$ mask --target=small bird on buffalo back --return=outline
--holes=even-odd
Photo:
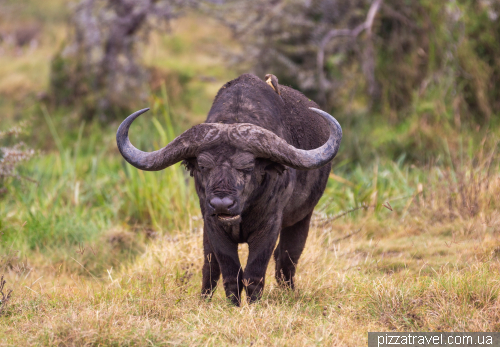
[[[278,79],[275,75],[271,74],[266,74],[265,76],[265,80],[268,85],[271,86],[280,97],[281,99],[281,94],[279,88]]]

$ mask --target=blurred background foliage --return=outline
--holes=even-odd
[[[424,164],[443,150],[442,138],[457,139],[463,129],[488,129],[495,126],[499,111],[498,102],[500,94],[498,83],[500,24],[498,18],[500,3],[493,1],[470,0],[454,1],[374,1],[360,0],[354,1],[332,0],[298,1],[259,1],[243,3],[236,1],[226,5],[226,12],[214,9],[242,44],[242,50],[236,61],[247,69],[253,69],[259,76],[270,70],[283,82],[301,90],[339,118],[347,131],[344,143],[344,155],[351,160],[365,162],[376,154],[395,159],[403,155],[412,162]]]
[[[381,204],[392,199],[392,207],[404,216],[410,208],[406,198],[416,202],[424,184],[450,187],[442,194],[457,194],[464,189],[458,182],[476,177],[467,165],[494,172],[498,164],[490,154],[488,164],[478,159],[477,153],[496,153],[500,108],[500,2],[484,0],[409,1],[405,0],[224,0],[202,1],[176,0],[83,0],[70,3],[60,0],[4,0],[0,2],[0,158],[0,193],[0,216],[1,248],[49,252],[66,266],[77,263],[65,262],[79,245],[95,246],[102,261],[87,256],[79,262],[96,272],[105,264],[140,253],[143,241],[164,231],[195,230],[200,224],[196,196],[190,178],[178,165],[161,172],[140,172],[125,164],[117,151],[114,136],[119,122],[134,110],[151,105],[152,111],[131,128],[131,141],[142,150],[158,149],[190,126],[204,121],[217,90],[227,81],[246,71],[262,76],[273,72],[282,84],[297,88],[338,119],[344,130],[342,146],[318,213],[328,216],[356,206],[385,212]],[[465,192],[460,201],[469,201]]]
[[[249,71],[261,76],[267,73],[274,73],[283,84],[297,88],[341,120],[347,133],[341,155],[353,162],[365,162],[378,155],[395,160],[404,154],[407,161],[424,164],[444,150],[442,138],[456,140],[465,128],[481,132],[474,139],[480,140],[484,132],[495,127],[500,109],[500,45],[499,2],[483,0],[436,1],[357,0],[217,1],[83,0],[68,6],[53,0],[46,6],[31,3],[5,2],[2,9],[5,17],[0,35],[4,50],[15,50],[34,71],[23,71],[31,77],[21,76],[21,67],[16,70],[12,61],[7,64],[0,89],[7,105],[11,99],[26,100],[30,97],[43,102],[52,111],[65,109],[75,114],[77,120],[99,119],[103,123],[109,124],[147,103],[150,95],[166,85],[169,100],[175,108],[196,114],[183,121],[185,127],[202,120],[216,88],[228,79]],[[19,51],[46,50],[44,64],[27,63],[32,54]],[[13,17],[26,19],[12,22]]]

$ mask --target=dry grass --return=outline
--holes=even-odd
[[[404,209],[375,214],[369,210],[356,220],[347,218],[325,224],[315,221],[297,271],[297,290],[292,292],[277,288],[272,274],[273,264],[269,266],[264,297],[259,303],[236,308],[229,305],[220,289],[211,302],[202,301],[198,295],[201,279],[202,238],[199,229],[188,230],[157,239],[133,264],[117,269],[108,269],[101,279],[58,272],[57,268],[37,268],[35,264],[11,270],[6,276],[7,286],[15,290],[1,320],[0,345],[49,345],[72,346],[97,345],[229,345],[282,346],[327,345],[358,346],[366,343],[367,331],[498,331],[500,327],[500,287],[498,276],[500,269],[500,212],[481,203],[481,213],[437,220],[428,219],[430,198],[415,202],[403,220]],[[482,196],[498,199],[500,192],[500,176],[490,176],[488,190],[481,189]],[[435,193],[445,197],[448,189],[433,187]],[[74,262],[78,261],[82,255],[75,249]],[[240,254],[244,257],[247,251],[243,246]],[[362,231],[345,238],[358,229]]]
[[[220,288],[211,302],[200,300],[202,243],[200,219],[187,217],[196,214],[194,191],[177,168],[154,174],[123,168],[116,152],[112,130],[92,128],[88,139],[83,124],[78,134],[68,135],[64,123],[53,123],[47,113],[46,120],[60,154],[47,153],[22,172],[38,178],[40,186],[11,184],[8,197],[0,201],[0,228],[1,238],[0,275],[5,275],[4,298],[12,288],[12,295],[0,305],[0,346],[56,345],[61,346],[197,345],[294,346],[313,345],[355,346],[366,345],[367,331],[500,331],[499,273],[500,269],[500,170],[493,151],[468,151],[470,160],[449,154],[446,160],[424,171],[393,163],[375,166],[375,170],[336,168],[312,225],[309,239],[297,269],[296,292],[279,289],[274,281],[273,262],[269,266],[263,300],[253,305],[229,306]],[[204,46],[215,38],[230,39],[213,24],[199,25],[199,18],[191,17],[173,22],[175,37],[153,35],[144,56],[146,64],[164,69],[158,76],[158,87],[163,85],[165,71],[179,79],[166,86],[172,99],[190,92],[186,106],[178,106],[186,124],[201,121],[218,87],[232,75]],[[47,86],[49,60],[66,34],[62,18],[50,24],[45,23],[37,45],[17,47],[2,42],[0,48],[0,105],[6,120],[14,119],[25,105],[17,102],[32,97]],[[366,207],[334,220],[330,216],[364,203]],[[166,143],[171,135],[153,121],[162,138],[154,146]],[[0,28],[11,32],[24,23],[11,21]],[[42,4],[55,12],[62,0],[52,0]],[[48,130],[41,133],[44,142],[51,141]],[[247,247],[241,247],[241,256],[244,264]],[[149,143],[154,130],[143,133]],[[9,250],[14,245],[22,254]]]
[[[138,207],[151,203],[150,213],[138,214],[137,222],[146,220],[148,215],[177,212],[177,219],[172,217],[178,231],[154,229],[160,234],[152,241],[141,243],[134,234],[135,225],[123,223],[122,216],[101,212],[119,210],[120,199],[99,200],[99,195],[87,195],[87,205],[76,204],[72,188],[73,176],[98,182],[102,178],[116,176],[122,169],[110,158],[92,180],[84,166],[90,160],[78,152],[76,143],[75,151],[61,150],[70,159],[60,156],[60,173],[45,181],[44,190],[32,201],[25,197],[30,213],[49,210],[56,223],[45,227],[56,236],[65,237],[74,223],[79,224],[78,233],[86,233],[89,226],[98,237],[86,239],[85,244],[59,242],[43,249],[34,234],[44,225],[33,223],[43,219],[37,213],[28,226],[22,223],[28,212],[21,213],[6,202],[12,216],[5,219],[11,236],[25,227],[29,232],[23,231],[26,238],[33,238],[36,247],[24,250],[22,260],[8,254],[0,262],[0,272],[5,274],[6,290],[14,290],[0,317],[0,346],[37,345],[79,346],[178,345],[224,345],[285,346],[326,345],[353,346],[366,345],[367,331],[498,331],[500,327],[499,273],[500,269],[500,172],[495,154],[496,144],[484,144],[474,156],[449,156],[448,162],[428,168],[409,170],[395,164],[353,173],[346,179],[333,175],[315,216],[305,250],[299,264],[294,292],[278,288],[274,280],[273,263],[269,265],[264,296],[260,302],[236,308],[229,305],[220,288],[211,302],[200,300],[202,253],[201,219],[187,216],[197,214],[183,190],[163,202],[164,191],[155,188],[160,177],[167,190],[182,181],[182,174],[166,171],[164,176],[133,176],[122,189],[139,192],[122,196],[121,200],[139,199]],[[353,205],[365,204],[365,208],[335,219],[321,211],[340,211],[339,198]],[[121,256],[136,242],[140,244],[133,257]],[[46,192],[59,197],[59,203],[47,202]],[[181,206],[173,207],[167,201],[183,201],[182,196],[187,199]],[[40,157],[38,167],[54,166]],[[117,196],[116,182],[111,180],[111,192]],[[241,247],[241,256],[244,264],[247,247]],[[56,257],[58,244],[65,256]],[[101,218],[104,222],[84,224]],[[107,195],[108,188],[104,186],[99,189]],[[82,182],[82,197],[87,190]],[[77,219],[65,221],[72,214]]]

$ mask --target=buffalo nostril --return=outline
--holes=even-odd
[[[234,200],[229,197],[225,197],[221,199],[217,197],[215,197],[210,200],[210,205],[216,210],[226,210],[233,206],[234,204]]]
[[[223,203],[226,208],[229,208],[233,206],[234,204],[234,200],[228,197],[224,197],[222,200]]]
[[[212,208],[216,209],[222,204],[222,200],[221,199],[216,197],[217,198],[212,198],[209,203],[210,204]]]

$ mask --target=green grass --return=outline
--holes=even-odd
[[[259,303],[236,308],[229,306],[220,288],[211,303],[199,299],[202,259],[202,236],[198,205],[191,179],[179,165],[157,173],[139,171],[124,162],[115,148],[114,128],[82,123],[72,142],[62,130],[63,119],[46,111],[44,119],[58,150],[39,155],[20,169],[20,173],[36,180],[37,184],[20,180],[10,181],[8,195],[0,201],[2,270],[13,293],[0,320],[0,338],[7,345],[215,345],[358,345],[366,340],[366,331],[496,331],[500,328],[498,274],[499,270],[500,184],[495,141],[488,142],[472,155],[451,152],[439,165],[420,168],[382,159],[370,167],[337,162],[313,219],[308,242],[297,269],[297,289],[293,292],[280,289],[274,281],[274,263],[269,265],[264,297]],[[157,149],[183,130],[173,122],[165,96],[151,98],[152,109],[131,130],[132,142],[142,149]],[[243,265],[249,250],[243,245],[240,250]]]
[[[160,172],[142,172],[125,163],[117,151],[114,139],[114,129],[107,127],[103,129],[97,123],[89,124],[81,123],[76,139],[71,142],[71,136],[63,135],[61,128],[54,118],[42,106],[46,124],[59,151],[41,155],[19,170],[21,175],[29,177],[37,183],[11,179],[7,182],[8,192],[6,198],[0,201],[0,223],[2,235],[2,249],[17,249],[24,255],[33,251],[52,254],[58,258],[67,259],[72,251],[81,245],[102,245],[103,238],[117,239],[115,228],[135,230],[133,236],[124,237],[129,241],[121,247],[138,248],[133,244],[142,242],[145,237],[180,230],[192,225],[192,221],[199,213],[193,185],[188,174],[179,164]],[[140,135],[132,135],[133,141],[141,148],[152,146],[141,146],[147,139],[158,138],[152,149],[156,149],[172,140],[175,136],[171,119],[163,98],[152,99],[152,111],[143,120],[143,130],[133,126],[132,132]],[[103,262],[110,261],[107,256],[111,254],[103,247]],[[95,264],[95,268],[102,268],[105,264]]]
[[[101,280],[95,280],[87,275],[52,273],[35,268],[25,279],[26,271],[8,276],[15,294],[2,319],[4,323],[0,335],[7,344],[80,345],[138,345],[148,343],[161,346],[174,343],[180,345],[308,345],[312,344],[357,346],[366,343],[366,331],[497,331],[499,327],[498,304],[499,285],[497,276],[500,266],[498,259],[491,256],[488,233],[483,233],[480,241],[461,236],[453,244],[451,236],[443,237],[439,233],[443,225],[458,225],[471,222],[480,228],[483,218],[435,224],[416,235],[414,229],[420,217],[415,210],[415,216],[404,221],[389,217],[381,221],[365,217],[363,232],[342,241],[338,240],[360,225],[360,221],[351,220],[321,226],[313,225],[305,251],[298,266],[296,292],[279,289],[274,282],[271,263],[267,275],[266,289],[261,302],[236,308],[229,306],[220,288],[210,303],[198,298],[201,276],[201,232],[184,230],[161,238],[149,246],[143,256],[118,270],[108,268]],[[447,256],[435,251],[441,247],[447,249]],[[371,232],[376,232],[374,237],[366,237]],[[420,258],[411,256],[420,251]]]
[[[375,115],[373,121],[362,125],[363,115],[344,115],[345,138],[323,196],[315,211],[306,248],[297,269],[296,291],[281,290],[274,281],[274,263],[269,264],[262,301],[237,308],[229,306],[220,287],[210,303],[200,299],[202,255],[202,221],[192,179],[180,164],[159,172],[145,172],[134,169],[121,158],[114,139],[118,124],[103,125],[96,121],[82,122],[73,109],[53,109],[35,96],[46,87],[47,71],[51,56],[61,42],[63,23],[55,0],[50,2],[48,18],[40,47],[14,60],[14,49],[0,56],[0,108],[5,114],[0,131],[22,119],[31,121],[31,133],[20,138],[39,151],[35,157],[18,168],[18,173],[35,181],[9,178],[0,182],[8,190],[0,196],[0,270],[13,292],[11,300],[0,307],[0,345],[122,346],[141,345],[237,345],[270,346],[336,345],[357,346],[366,344],[367,331],[500,331],[498,271],[500,267],[500,172],[496,131],[487,136],[477,130],[441,128],[442,119],[453,117],[451,104],[441,88],[432,84],[415,104],[407,121],[395,127]],[[159,149],[191,125],[202,121],[218,88],[236,73],[220,63],[207,49],[220,29],[211,22],[202,31],[195,16],[176,22],[174,36],[153,35],[144,56],[146,65],[159,68],[148,105],[152,109],[135,122],[130,131],[131,142],[143,151]],[[414,148],[421,165],[409,165],[407,148]],[[249,247],[241,244],[240,257],[245,265]],[[208,82],[202,82],[206,76],[216,77]],[[229,42],[228,32],[220,35]],[[20,140],[9,138],[6,145]],[[26,19],[34,16],[27,10]]]

